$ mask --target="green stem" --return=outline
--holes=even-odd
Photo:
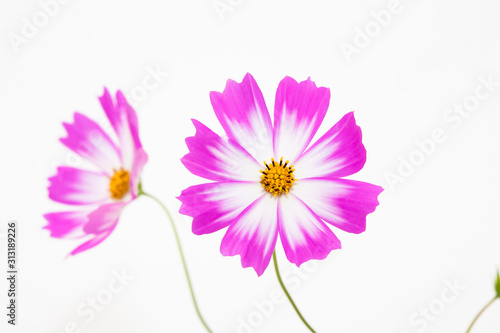
[[[282,280],[278,267],[277,259],[276,255],[276,251],[274,251],[273,254],[273,260],[276,273],[279,283],[284,292],[291,304],[302,321],[305,325],[311,332],[316,333],[313,329],[307,322],[300,312],[289,293],[286,288]]]
[[[181,259],[191,295],[194,306],[197,314],[200,320],[205,328],[208,332],[212,333],[211,329],[210,329],[202,316],[196,300],[196,299],[192,284],[184,255],[180,240],[174,221],[171,215],[166,207],[160,200],[153,196],[145,192],[140,188],[139,195],[143,195],[149,197],[158,203],[162,208],[168,217],[172,227],[176,240]]]
[[[473,327],[476,322],[483,313],[498,297],[496,295],[492,300],[483,307],[474,319],[469,327],[466,332],[467,333],[469,333]]]

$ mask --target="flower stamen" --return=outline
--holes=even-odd
[[[130,176],[129,172],[120,167],[120,170],[114,170],[114,174],[111,178],[109,188],[111,194],[111,198],[118,200],[122,198],[129,190],[130,184]]]
[[[288,159],[283,165],[283,157],[280,158],[279,165],[275,162],[274,158],[271,158],[271,163],[267,164],[264,160],[264,165],[266,166],[266,170],[259,170],[262,174],[260,183],[261,183],[263,188],[274,196],[280,196],[284,191],[287,195],[290,189],[293,185],[296,180],[294,177],[293,173],[295,170],[293,165],[287,166],[289,162]]]

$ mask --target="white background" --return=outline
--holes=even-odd
[[[150,157],[142,177],[145,190],[164,200],[175,215],[201,308],[214,332],[237,332],[238,318],[252,322],[251,332],[308,332],[286,301],[260,318],[254,301],[267,303],[273,290],[279,290],[272,266],[259,279],[252,269],[242,269],[238,257],[222,257],[218,249],[224,232],[203,236],[192,235],[190,219],[176,213],[180,205],[176,198],[184,188],[204,181],[190,174],[178,160],[188,151],[183,139],[195,133],[189,118],[196,118],[223,135],[209,102],[210,90],[222,91],[228,78],[240,81],[246,72],[252,73],[262,90],[269,109],[273,109],[276,86],[286,74],[300,81],[310,76],[318,85],[331,88],[332,102],[319,134],[323,133],[347,112],[354,110],[369,155],[364,170],[351,177],[386,187],[376,212],[368,216],[368,230],[359,236],[336,231],[343,245],[303,278],[294,278],[289,287],[303,313],[318,332],[380,332],[389,333],[440,332],[464,332],[479,309],[493,296],[493,279],[500,262],[499,222],[500,178],[500,85],[457,126],[444,118],[450,108],[472,98],[482,76],[500,82],[500,4],[494,0],[455,1],[403,0],[387,26],[378,30],[371,12],[386,9],[390,1],[296,1],[232,0],[232,10],[219,15],[212,1],[154,1],[150,0],[70,1],[15,50],[8,36],[21,35],[24,23],[42,10],[38,1],[1,1],[0,124],[1,181],[0,200],[1,233],[11,219],[19,222],[19,293],[18,326],[7,328],[4,305],[7,301],[4,273],[0,274],[1,331],[62,333],[69,322],[77,323],[81,332],[203,332],[192,306],[172,232],[162,210],[148,198],[141,198],[126,208],[114,233],[98,247],[70,259],[65,256],[78,242],[50,238],[41,214],[66,208],[47,199],[47,178],[54,174],[57,165],[67,164],[68,152],[57,140],[65,135],[61,122],[70,121],[76,109],[101,122],[106,120],[97,99],[105,84],[113,91],[121,89],[130,96],[153,69],[168,73],[143,99],[133,98],[139,118],[142,142]],[[75,312],[79,306],[105,290],[115,271],[124,270],[135,279],[89,322]],[[392,189],[386,178],[388,171],[397,174],[400,160],[419,155],[416,141],[431,138],[436,127],[442,129],[447,137],[410,175]],[[500,300],[484,314],[473,332],[498,332],[500,328]],[[358,30],[369,27],[373,37],[348,60],[340,49],[343,42],[353,45]],[[432,307],[437,314],[424,323],[411,323],[422,309]],[[292,268],[278,244],[281,272],[290,274]],[[466,287],[454,298],[445,281]],[[5,254],[1,255],[0,269],[5,272]],[[442,297],[455,299],[444,304]],[[5,234],[0,247],[5,250]]]

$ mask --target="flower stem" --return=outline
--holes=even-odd
[[[482,308],[474,319],[469,327],[466,332],[467,333],[469,333],[473,327],[476,322],[483,313],[498,297],[499,296],[496,296]]]
[[[286,288],[282,280],[278,267],[276,252],[275,250],[273,253],[273,260],[276,273],[279,283],[284,292],[291,304],[302,321],[305,325],[311,332],[316,333],[314,330],[307,322],[300,312],[289,293]]]
[[[158,203],[162,208],[166,214],[171,224],[176,240],[181,259],[189,288],[194,306],[197,314],[201,322],[205,328],[209,333],[212,333],[211,329],[209,328],[202,315],[198,306],[192,284],[184,255],[179,236],[173,219],[171,215],[166,207],[160,200],[153,196],[145,192],[144,193],[141,188],[138,195],[144,195],[149,197]]]

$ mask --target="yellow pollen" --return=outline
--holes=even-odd
[[[116,199],[120,199],[129,191],[130,176],[129,172],[120,167],[120,170],[114,170],[114,174],[111,178],[109,188],[111,194],[111,198]]]
[[[264,164],[266,168],[265,170],[259,170],[262,174],[260,183],[261,183],[263,188],[274,196],[280,196],[284,191],[287,195],[290,189],[293,185],[296,180],[294,177],[293,173],[295,170],[293,165],[288,166],[289,161],[283,162],[283,158],[282,156],[278,164],[274,159],[275,158],[271,158],[271,163],[267,164],[264,160]]]

